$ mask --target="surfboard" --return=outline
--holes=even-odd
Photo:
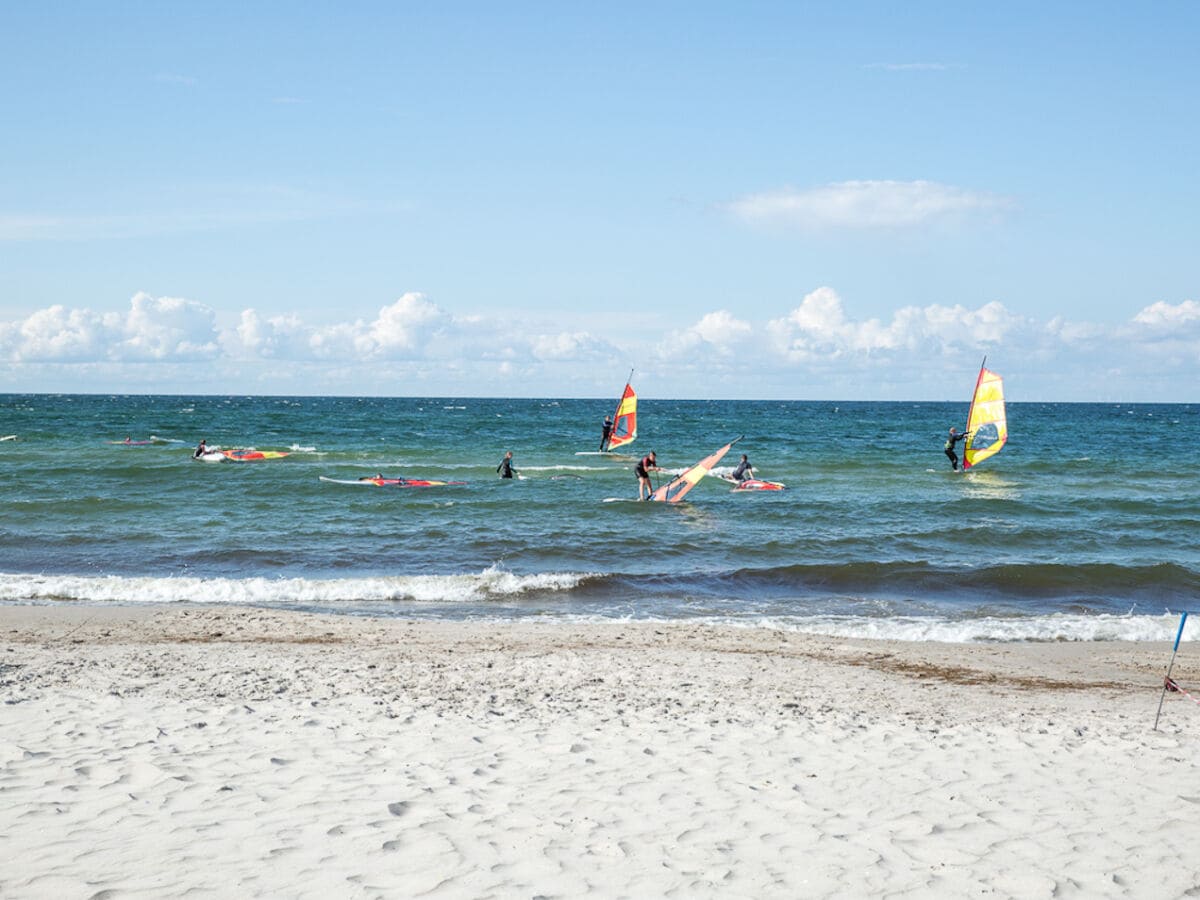
[[[465,485],[464,481],[444,481],[420,479],[390,478],[341,479],[319,476],[319,480],[328,483],[356,486],[371,486],[380,487],[384,486],[404,488],[429,487]]]
[[[786,487],[783,483],[760,480],[761,479],[752,479],[736,484],[732,492],[774,491],[784,490]]]
[[[14,441],[18,439],[18,436],[15,434],[0,437],[0,442],[9,441]]]
[[[196,461],[212,463],[218,463],[226,461],[226,457],[224,453],[220,451],[210,451],[200,455],[191,457]]]
[[[286,451],[261,451],[251,448],[235,449],[221,451],[225,458],[234,462],[252,462],[269,460],[287,457],[290,453]]]

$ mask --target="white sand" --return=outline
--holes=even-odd
[[[1101,644],[965,646],[854,641],[685,625],[429,624],[278,613],[254,609],[0,607],[0,897],[409,897],[733,896],[1174,897],[1200,891],[1200,707],[1169,695],[1160,732],[1150,730],[1169,648],[1160,645]],[[1200,683],[1200,647],[1176,671],[1184,685]]]

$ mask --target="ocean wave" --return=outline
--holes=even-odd
[[[472,603],[540,593],[568,592],[595,575],[564,572],[521,575],[494,565],[481,572],[455,575],[421,575],[326,579],[290,578],[239,578],[149,577],[0,574],[0,601],[31,602],[58,601],[140,603],[183,602],[225,604],[326,604],[401,601],[432,603]]]
[[[744,627],[762,627],[817,635],[913,642],[968,643],[1025,642],[1091,642],[1114,641],[1155,642],[1174,641],[1179,625],[1179,615],[1169,613],[1160,615],[1056,614],[1015,617],[950,618],[944,617],[889,617],[835,616],[806,619],[786,617],[764,618],[753,622],[729,620],[722,623]],[[1189,617],[1184,636],[1189,641],[1200,640],[1200,617]]]
[[[1146,595],[1175,599],[1200,597],[1200,573],[1174,563],[1157,563],[1148,565],[1029,563],[1010,563],[973,567],[947,567],[921,561],[898,561],[890,562],[852,562],[841,564],[794,565],[761,569],[740,569],[722,578],[743,587],[755,585],[774,590],[793,589],[809,593],[816,589],[841,593],[939,595],[969,596],[973,593],[986,595],[1042,598],[1135,597]]]

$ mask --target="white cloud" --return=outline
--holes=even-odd
[[[1134,322],[1153,327],[1170,327],[1183,326],[1192,323],[1200,323],[1200,303],[1191,300],[1187,300],[1174,305],[1163,301],[1159,301],[1144,308],[1134,317]]]
[[[1011,208],[1012,200],[997,195],[926,181],[863,180],[834,183],[804,190],[790,188],[748,195],[729,204],[727,208],[742,220],[757,224],[776,224],[810,229],[833,228],[910,228],[972,214],[991,213]]]
[[[749,323],[738,319],[725,309],[707,313],[693,325],[680,331],[670,331],[660,342],[657,349],[659,356],[668,360],[690,358],[701,354],[726,358],[733,355],[734,349],[752,336],[753,328]]]
[[[532,355],[539,360],[578,360],[597,359],[611,355],[613,348],[609,343],[586,332],[562,332],[555,334],[546,334],[534,335],[529,342]]]
[[[656,396],[768,396],[905,399],[948,396],[947,374],[971,370],[983,353],[1016,384],[1036,382],[1049,397],[1193,400],[1200,357],[1200,302],[1152,303],[1118,324],[1027,317],[994,300],[975,307],[935,304],[901,307],[884,316],[857,316],[832,286],[811,292],[770,320],[744,321],[723,308],[705,313],[687,327],[614,331],[615,342],[591,331],[548,327],[514,317],[455,316],[418,293],[405,293],[372,317],[313,324],[295,315],[269,316],[249,307],[226,328],[219,327],[213,309],[196,301],[139,293],[124,310],[108,312],[54,305],[0,325],[0,369],[10,386],[35,389],[110,389],[181,388],[189,390],[334,391],[353,393],[367,383],[379,392],[486,393],[498,373],[533,393],[572,395],[612,392],[613,363],[636,365]],[[221,363],[197,368],[196,361]]]
[[[0,355],[15,361],[82,362],[108,360],[119,361],[183,361],[214,358],[219,351],[214,312],[204,305],[177,298],[155,298],[140,292],[132,298],[128,313],[97,313],[87,309],[70,310],[60,305],[37,311],[23,320],[0,324]]]
[[[1029,327],[1028,321],[1011,313],[999,302],[991,302],[973,311],[959,305],[949,307],[935,304],[925,307],[908,306],[897,310],[888,324],[874,318],[855,322],[847,317],[840,297],[831,287],[821,287],[804,297],[801,304],[784,317],[771,322],[768,330],[775,348],[790,362],[837,359],[850,355],[870,356],[905,351],[939,354],[951,349],[982,348],[1001,345],[1014,332]]]
[[[137,360],[175,360],[180,361],[210,359],[218,354],[218,338],[213,310],[205,305],[181,298],[155,298],[140,292],[131,300],[131,309],[122,326],[125,337],[113,347],[111,356],[118,359]]]

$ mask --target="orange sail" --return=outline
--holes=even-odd
[[[659,487],[652,495],[652,500],[670,502],[678,502],[701,480],[715,467],[741,437],[741,435],[715,452],[689,468],[666,484]]]
[[[618,403],[613,419],[613,426],[606,450],[610,451],[633,441],[637,436],[637,396],[631,384],[627,382],[622,396]]]
[[[981,365],[968,417],[967,428],[968,435],[964,449],[963,471],[969,469],[1000,451],[1007,441],[1007,422],[1002,377]]]

